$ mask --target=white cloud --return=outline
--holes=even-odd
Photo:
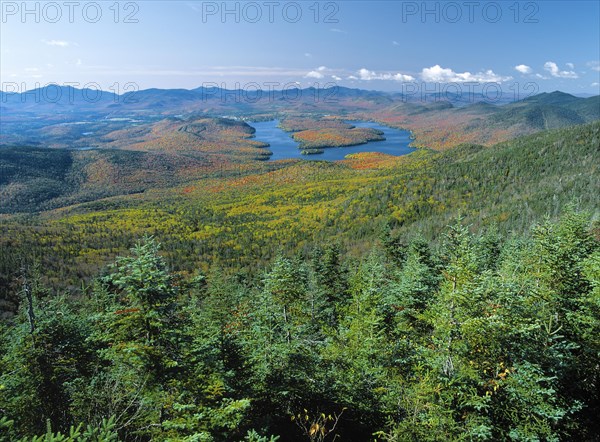
[[[410,82],[415,80],[415,78],[411,76],[406,74],[397,73],[393,75],[392,75],[390,79],[397,81],[406,82]],[[388,79],[386,74],[385,73],[384,78],[384,79]]]
[[[519,72],[524,74],[528,74],[532,73],[532,68],[526,65],[522,64],[515,66],[514,69]]]
[[[303,54],[305,55],[304,56],[308,58],[312,58],[312,54],[307,52]]]
[[[561,71],[558,67],[556,63],[549,61],[544,64],[544,69],[548,71],[553,77],[562,78],[578,78],[578,75],[573,71]]]
[[[358,78],[356,76],[352,75],[351,75],[347,77],[347,79],[352,80],[358,80]]]
[[[600,61],[591,61],[585,64],[590,67],[592,70],[600,72]]]
[[[566,63],[566,66],[570,69],[574,69],[575,67],[573,63]]]
[[[591,84],[591,87],[596,87],[600,86],[600,83],[596,82],[595,82]]]
[[[374,78],[378,75],[375,72],[367,70],[368,69],[363,68],[358,71],[358,72],[360,79],[365,80],[369,80],[376,79]]]
[[[342,78],[336,75],[332,75],[331,78],[336,81],[341,81],[342,79]]]
[[[429,68],[425,68],[422,70],[421,77],[424,81],[447,83],[454,82],[458,83],[463,82],[502,82],[511,80],[513,77],[503,77],[494,73],[491,69],[484,72],[473,74],[469,72],[458,73],[449,68],[443,68],[438,65],[436,65]]]
[[[324,76],[321,72],[315,71],[314,70],[309,72],[305,75],[305,78],[311,78],[320,79],[324,78]]]
[[[537,78],[545,80],[548,80],[549,78],[538,73],[535,75],[536,77]]]
[[[394,74],[390,73],[376,73],[375,71],[371,71],[365,68],[363,68],[358,71],[358,78],[368,81],[373,80],[391,80],[405,82],[413,81],[416,79],[409,75],[398,73]]]
[[[70,42],[61,40],[43,40],[41,41],[47,45],[52,46],[54,46],[65,47],[70,46]]]
[[[309,72],[305,75],[305,78],[309,78],[320,79],[324,78],[327,71],[331,70],[324,66],[320,66],[317,68]]]

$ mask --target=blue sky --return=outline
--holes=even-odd
[[[282,87],[297,83],[301,85],[337,85],[368,89],[403,91],[410,84],[433,91],[452,85],[477,91],[489,83],[497,83],[505,93],[560,90],[573,93],[600,93],[600,1],[476,2],[339,1],[335,2],[300,1],[214,2],[184,1],[93,2],[77,1],[73,7],[64,2],[29,2],[24,8],[22,2],[2,1],[0,71],[3,90],[14,89],[25,90],[49,83],[84,85],[89,83],[121,92],[137,88],[193,88],[203,85],[244,86],[254,82],[264,89]]]

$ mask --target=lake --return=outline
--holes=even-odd
[[[286,132],[278,127],[279,120],[272,120],[263,122],[249,122],[256,130],[254,139],[271,144],[269,148],[274,154],[268,159],[275,160],[298,158],[308,160],[326,160],[331,161],[344,159],[345,155],[362,152],[379,152],[396,156],[405,155],[414,151],[409,145],[412,140],[408,131],[391,128],[374,122],[360,121],[346,121],[357,127],[372,128],[382,131],[386,139],[382,141],[374,141],[359,145],[344,147],[323,148],[324,154],[302,155],[297,142]]]

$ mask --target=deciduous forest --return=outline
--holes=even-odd
[[[376,120],[393,125],[413,124],[417,140],[446,140],[435,150],[423,147],[403,157],[362,151],[335,162],[291,160],[268,161],[267,144],[253,138],[254,129],[244,120],[212,117],[168,118],[127,126],[120,121],[105,123],[102,148],[79,150],[16,142],[0,147],[0,442],[78,441],[262,442],[307,441],[593,441],[600,433],[600,241],[599,206],[600,122],[568,125],[543,117],[556,128],[536,131],[534,118],[521,138],[501,128],[540,108],[536,101],[495,110],[473,105],[488,121],[473,132],[454,130],[452,139],[444,138],[446,110],[431,110],[438,118],[430,139],[424,131],[428,117],[369,114]],[[289,114],[280,125],[306,147],[359,144],[381,134],[347,125],[342,116]],[[582,113],[590,99],[573,98]],[[467,122],[461,108],[451,115]],[[38,129],[28,126],[24,140]]]

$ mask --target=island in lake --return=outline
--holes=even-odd
[[[369,121],[345,121],[339,118],[325,117],[307,117],[289,116],[281,120],[261,121],[249,123],[255,128],[254,136],[255,140],[268,143],[272,154],[269,161],[294,158],[335,161],[344,159],[345,155],[366,152],[377,152],[395,156],[404,155],[416,150],[409,145],[412,141],[410,132],[382,125],[378,123]]]
[[[303,150],[336,147],[344,147],[365,144],[371,141],[384,141],[383,131],[377,129],[364,127],[357,127],[354,125],[343,121],[339,119],[327,118],[288,117],[280,123],[280,127],[284,130],[291,133],[294,140],[298,142],[298,148]]]

